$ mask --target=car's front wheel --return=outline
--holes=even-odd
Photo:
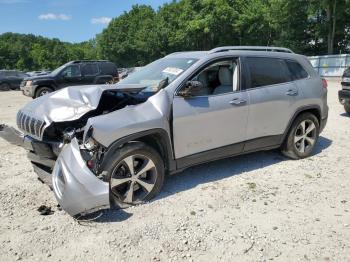
[[[289,131],[286,139],[282,147],[282,153],[286,156],[293,159],[298,159],[305,158],[311,155],[314,149],[318,139],[319,135],[319,122],[315,115],[311,113],[303,113],[295,119]]]
[[[33,98],[35,98],[46,95],[54,91],[51,88],[47,87],[40,87],[35,93],[35,97]]]
[[[346,102],[344,105],[344,108],[347,114],[350,114],[350,102]]]
[[[151,199],[157,195],[161,190],[164,180],[164,163],[157,151],[144,143],[138,142],[132,142],[127,144],[113,154],[113,156],[106,160],[107,162],[107,177],[109,181],[111,195],[118,203],[135,205]]]

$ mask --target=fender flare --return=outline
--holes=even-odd
[[[104,156],[100,167],[100,171],[104,171],[107,160],[120,148],[125,144],[134,141],[143,141],[143,139],[152,136],[157,136],[160,140],[159,142],[157,138],[158,145],[150,145],[158,151],[159,145],[163,149],[161,155],[163,159],[165,164],[165,168],[171,173],[176,170],[176,160],[175,162],[171,139],[167,131],[161,128],[152,129],[143,131],[123,137],[119,139],[114,142],[108,147]]]
[[[39,82],[32,87],[34,87],[33,90],[33,94],[36,94],[37,90],[42,87],[46,87],[52,89],[54,91],[58,90],[57,87],[57,85],[52,81],[49,81],[45,82]]]
[[[292,118],[290,119],[286,129],[283,134],[281,142],[281,144],[284,142],[293,123],[300,113],[310,110],[317,110],[320,117],[316,116],[320,122],[319,124],[321,124],[322,119],[321,118],[321,109],[319,105],[306,105],[308,106],[303,106],[297,109],[294,114]]]

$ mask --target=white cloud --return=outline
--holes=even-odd
[[[107,17],[100,17],[96,18],[92,18],[91,21],[92,24],[105,24],[105,25],[110,23],[112,19],[113,18]]]
[[[62,14],[46,13],[48,14],[42,14],[37,17],[41,20],[60,20],[67,21],[72,19],[72,17],[70,15]]]

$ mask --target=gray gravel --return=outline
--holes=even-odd
[[[277,151],[263,152],[222,160],[192,168],[168,179],[161,195],[151,203],[118,211],[106,211],[94,214],[98,219],[94,222],[77,222],[58,208],[53,193],[44,185],[40,183],[27,160],[25,151],[0,140],[0,217],[0,261],[139,261],[296,261],[350,261],[350,117],[346,116],[337,99],[338,83],[334,82],[329,84],[329,101],[330,109],[329,122],[319,141],[315,155],[305,160],[293,161],[282,157]],[[0,123],[4,122],[14,125],[16,111],[29,99],[17,92],[0,93]],[[40,216],[36,209],[41,205],[51,206],[55,214],[48,216]]]

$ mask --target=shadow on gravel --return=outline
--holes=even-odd
[[[313,155],[316,155],[320,153],[327,148],[332,144],[332,140],[329,139],[324,137],[320,136],[318,141]]]
[[[90,214],[76,218],[78,223],[83,226],[88,226],[91,224],[88,222],[99,223],[120,222],[126,220],[132,216],[132,213],[125,212],[125,210],[123,209],[103,209],[105,210],[100,210]]]
[[[283,161],[289,160],[289,159],[281,155],[278,150],[274,150],[270,151],[264,151],[220,160],[190,168],[178,174],[168,177],[161,193],[155,200],[167,197],[178,192],[185,191],[195,187],[201,184],[220,180],[225,178],[230,177],[261,168],[276,164]],[[331,145],[332,141],[326,138],[321,136],[315,149],[314,156],[320,153]]]
[[[348,117],[349,119],[350,115],[347,113],[341,113],[340,116],[344,117]]]

